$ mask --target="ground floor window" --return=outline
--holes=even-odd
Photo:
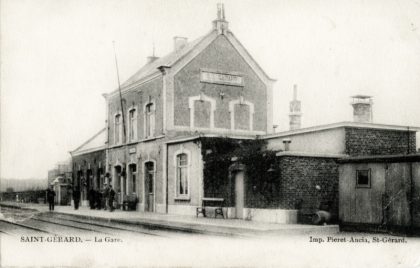
[[[183,153],[177,155],[176,160],[176,184],[177,196],[187,196],[188,194],[189,179],[188,172],[188,158],[187,154]]]
[[[132,164],[129,166],[131,175],[132,183],[132,192],[134,193],[138,192],[135,190],[138,188],[136,188],[137,166],[134,164]]]

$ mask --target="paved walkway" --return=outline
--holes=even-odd
[[[281,224],[267,223],[234,219],[230,219],[214,218],[176,215],[153,213],[147,212],[114,210],[113,212],[102,210],[92,210],[86,207],[81,207],[77,210],[70,206],[55,206],[55,212],[65,214],[81,217],[123,223],[143,225],[155,225],[159,227],[168,227],[168,229],[177,229],[181,231],[186,231],[190,230],[194,231],[216,233],[220,232],[225,234],[232,233],[280,233],[337,233],[339,230],[337,225],[316,226],[312,225],[294,224]],[[8,202],[2,202],[1,204],[18,206],[24,208],[29,208],[44,212],[48,211],[48,206],[44,204],[31,204]]]

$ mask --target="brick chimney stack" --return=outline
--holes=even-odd
[[[293,130],[301,128],[301,119],[302,115],[301,110],[301,103],[298,99],[297,101],[297,85],[294,85],[293,92],[293,99],[290,103],[290,111],[289,116],[290,122],[289,120],[290,130]]]
[[[351,96],[352,100],[351,104],[353,107],[353,121],[355,122],[368,123],[372,123],[373,119],[372,107],[373,105],[373,99],[371,96],[361,95],[354,95],[356,96]]]

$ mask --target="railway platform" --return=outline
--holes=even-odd
[[[56,206],[53,213],[96,222],[105,222],[109,224],[121,224],[144,227],[151,229],[169,231],[230,236],[280,235],[307,234],[336,234],[340,231],[338,225],[328,225],[320,226],[297,224],[277,224],[265,223],[235,219],[208,218],[200,217],[175,215],[144,212],[114,210],[113,212],[102,210],[98,210],[81,207],[77,210],[70,206]],[[7,202],[1,202],[0,206],[18,207],[24,209],[32,209],[41,212],[48,212],[48,206],[44,204],[40,204]]]

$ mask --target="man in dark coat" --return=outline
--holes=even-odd
[[[107,210],[109,202],[109,188],[107,184],[105,184],[103,192],[104,206],[104,210]]]
[[[54,210],[55,195],[56,195],[55,191],[54,191],[52,186],[49,186],[51,187],[47,189],[47,200],[49,204],[49,210],[52,211]]]
[[[95,196],[96,194],[94,189],[92,188],[91,188],[88,193],[88,197],[90,209],[94,209],[95,207]]]
[[[115,196],[115,192],[112,187],[113,186],[109,185],[109,206],[111,213],[114,209],[113,204]]]
[[[99,188],[98,190],[97,188],[96,192],[95,205],[96,209],[100,210],[102,207],[102,193]]]
[[[80,197],[81,195],[79,187],[76,187],[74,191],[73,190],[73,195],[74,207],[76,211],[79,207]]]

